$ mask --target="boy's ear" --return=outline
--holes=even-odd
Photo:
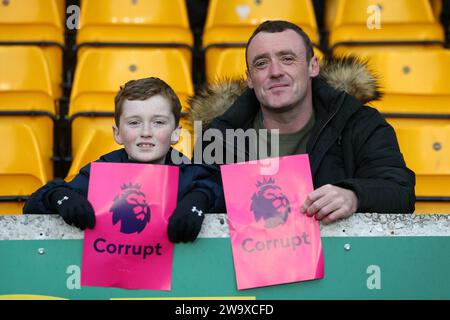
[[[170,139],[170,142],[172,145],[177,143],[179,141],[181,133],[181,127],[180,125],[172,131]]]
[[[113,125],[112,127],[113,131],[113,136],[116,143],[120,145],[123,145],[122,140],[119,133],[119,128],[117,126]]]

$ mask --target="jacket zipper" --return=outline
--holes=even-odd
[[[346,94],[342,93],[340,99],[338,107],[336,109],[330,117],[326,122],[321,128],[316,136],[312,145],[310,151],[314,149],[315,144],[316,144],[319,137],[325,128],[331,121],[334,118],[341,108],[343,104],[343,100],[345,99],[345,95]],[[341,136],[339,136],[339,139],[341,139]]]

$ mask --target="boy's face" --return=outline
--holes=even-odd
[[[138,100],[123,100],[122,110],[119,127],[113,125],[113,132],[115,141],[119,144],[124,145],[126,151],[130,159],[140,162],[163,164],[171,145],[177,142],[180,136],[180,127],[175,127],[175,118],[171,110],[171,106],[168,100],[159,94],[142,101]]]

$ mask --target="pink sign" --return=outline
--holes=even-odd
[[[94,229],[85,229],[82,262],[81,285],[88,286],[115,287],[131,289],[170,290],[172,269],[173,245],[168,238],[167,231],[168,219],[175,209],[178,189],[178,167],[161,165],[112,163],[93,162],[91,165],[88,198],[94,209],[96,217],[96,224]]]
[[[295,155],[283,157],[221,166],[221,170],[227,210],[237,285],[238,289],[243,289],[323,278],[324,273],[324,266],[319,224],[315,219],[300,213],[300,209],[307,195],[313,188],[308,155]],[[267,166],[278,169],[274,172],[267,174]]]

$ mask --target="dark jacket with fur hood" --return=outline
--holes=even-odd
[[[342,60],[326,61],[321,67],[321,75],[312,81],[313,99],[316,121],[306,148],[310,158],[311,169],[315,188],[329,184],[353,190],[359,199],[358,212],[398,213],[410,213],[414,211],[415,201],[415,174],[407,168],[399,148],[394,130],[375,109],[364,105],[368,101],[376,99],[380,96],[375,78],[366,69],[366,65],[354,58],[347,58]],[[225,83],[225,92],[216,92],[217,88],[210,88],[192,100],[192,120],[202,120],[207,122],[210,128],[218,129],[224,133],[226,129],[247,129],[252,127],[253,121],[260,106],[253,90],[244,87],[243,82],[239,84]],[[223,198],[220,207],[215,209],[219,212],[225,211]],[[216,165],[217,173],[214,179],[220,179],[220,174]],[[202,112],[207,107],[209,113]],[[212,119],[216,115],[221,115]]]

